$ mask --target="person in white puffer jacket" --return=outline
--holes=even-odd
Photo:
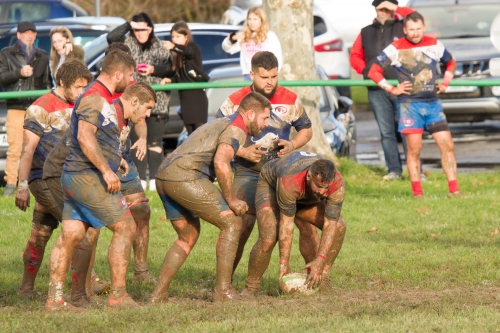
[[[234,54],[240,51],[240,63],[245,80],[250,80],[251,60],[254,54],[260,51],[268,51],[273,53],[278,59],[278,71],[280,71],[283,64],[283,56],[280,42],[277,36],[274,32],[269,30],[266,15],[261,7],[254,7],[249,9],[246,22],[242,31],[236,33],[232,33],[222,41],[222,49],[229,54]]]

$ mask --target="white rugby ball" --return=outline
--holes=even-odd
[[[279,287],[282,292],[289,295],[298,294],[311,295],[317,292],[318,288],[313,289],[308,287],[305,283],[307,278],[307,274],[303,273],[291,273],[282,277],[279,281]]]

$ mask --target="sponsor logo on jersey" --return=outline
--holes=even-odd
[[[280,114],[285,114],[289,111],[288,110],[285,106],[278,106],[275,108],[275,112],[276,112]]]
[[[402,124],[406,127],[410,127],[414,125],[414,120],[410,118],[401,118],[401,120],[400,120]]]

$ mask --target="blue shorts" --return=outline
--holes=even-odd
[[[79,220],[89,224],[95,229],[132,218],[131,213],[122,193],[120,192],[113,194],[108,192],[107,185],[102,176],[95,174],[70,174],[63,171],[61,178],[61,184],[63,189],[64,201],[64,207],[62,217],[63,220]]]
[[[174,182],[164,181],[157,179],[156,182],[157,191],[162,201],[166,214],[167,219],[172,221],[181,220],[192,220],[199,217],[217,226],[221,219],[220,213],[226,211],[230,210],[220,191],[210,180],[204,178],[187,182]]]
[[[130,170],[126,177],[122,177],[122,172],[118,172],[117,174],[120,179],[121,183],[121,188],[120,192],[125,196],[137,193],[143,193],[144,191],[139,176],[137,169],[133,162],[129,164]]]
[[[398,110],[399,120],[398,131],[403,134],[421,134],[425,129],[431,134],[442,131],[449,131],[448,124],[440,100],[430,102],[416,102],[398,103]]]

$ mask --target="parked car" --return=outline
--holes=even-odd
[[[315,55],[315,64],[323,67],[330,78],[335,79],[339,78],[348,79],[351,77],[350,70],[350,66],[348,50],[343,40],[334,27],[331,20],[315,2],[313,9],[313,28]],[[233,0],[232,5],[223,15],[220,22],[223,24],[244,25],[249,8],[262,5],[262,0],[244,1]],[[341,95],[350,96],[349,87],[341,87],[340,91]]]
[[[490,69],[490,59],[500,57],[500,51],[494,47],[490,38],[490,28],[494,18],[500,11],[500,1],[494,0],[409,0],[408,5],[421,13],[424,17],[427,28],[426,34],[436,37],[450,51],[457,63],[457,68],[455,74],[455,79],[464,79],[473,82],[478,80],[491,78]],[[500,119],[500,87],[450,86],[445,93],[440,95],[443,104],[443,108],[449,122],[475,122],[490,119]],[[440,72],[444,75],[444,67],[440,63]]]
[[[193,23],[187,23],[192,33],[193,41],[200,46],[203,60],[203,68],[206,74],[215,68],[227,65],[235,64],[239,64],[239,54],[231,55],[223,51],[221,45],[223,41],[229,33],[238,31],[238,28],[230,25]],[[178,136],[182,132],[184,125],[176,110],[180,104],[178,92],[172,90],[169,113],[169,120],[165,128],[164,135],[164,147],[167,149],[175,148]],[[85,55],[85,60],[91,72],[95,75],[100,71],[104,57],[104,51],[108,45],[105,35],[103,35],[84,47]],[[154,28],[155,34],[160,40],[170,40],[170,31],[173,24],[156,24]]]
[[[65,0],[0,0],[0,24],[13,23],[18,23],[24,21],[29,21],[36,22],[56,18],[62,18],[82,16],[88,16],[87,12],[79,6],[72,2]]]
[[[355,117],[352,110],[352,100],[347,97],[339,95],[335,87],[328,86],[322,87],[318,87],[320,119],[325,136],[333,151],[340,156],[345,156],[356,160],[356,134]],[[214,119],[219,108],[229,95],[241,88],[211,88],[207,89],[208,105],[208,122]],[[238,81],[242,80],[240,65],[216,69],[210,73],[210,82]],[[322,67],[316,66],[318,77],[322,80],[329,80],[328,76]],[[187,138],[187,132],[183,131],[178,140],[178,145],[182,144]],[[183,112],[179,108],[178,112]]]

